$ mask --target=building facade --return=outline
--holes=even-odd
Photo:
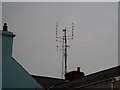
[[[27,89],[36,90],[36,88],[42,90],[44,90],[44,88],[25,70],[12,56],[12,49],[13,43],[13,39],[15,36],[16,35],[11,32],[7,30],[7,24],[5,23],[3,27],[3,31],[0,32],[0,36],[2,36],[2,90],[8,90],[14,88],[15,90],[18,89],[26,90]]]

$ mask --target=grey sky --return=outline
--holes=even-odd
[[[69,41],[70,48],[68,50],[68,71],[74,70],[78,66],[80,66],[82,70],[83,71],[87,74],[88,74],[105,69],[110,67],[115,66],[118,64],[118,7],[118,3],[83,3],[48,3],[41,3],[43,2],[37,3],[11,3],[7,2],[7,3],[3,2],[2,12],[3,16],[2,17],[3,22],[7,22],[9,27],[9,30],[14,32],[16,35],[15,39],[14,37],[13,55],[16,59],[29,73],[33,74],[51,76],[57,77],[61,77],[62,56],[61,52],[56,52],[56,45],[61,45],[55,41],[55,24],[57,20],[59,24],[59,33],[61,33],[62,28],[67,27],[68,33],[69,35],[70,33],[71,29],[71,23],[74,22],[75,24],[75,28],[74,32],[75,36],[74,40]]]
[[[3,2],[119,2],[119,0],[0,0]]]

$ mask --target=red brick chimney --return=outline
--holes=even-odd
[[[75,70],[67,73],[65,75],[65,80],[66,80],[70,81],[78,79],[83,78],[85,74],[83,73],[85,72],[80,72],[80,67],[77,67],[77,68],[76,72]]]

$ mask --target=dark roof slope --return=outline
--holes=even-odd
[[[31,75],[34,79],[46,89],[53,87],[55,85],[63,84],[65,81],[64,79],[53,78],[49,77],[41,76]]]
[[[69,89],[69,90],[74,88],[78,86],[89,84],[91,83],[100,81],[108,79],[115,77],[120,76],[120,66],[116,66],[118,67],[115,67],[105,70],[95,73],[88,75],[80,79],[69,82],[67,82],[63,84],[53,87],[52,90],[55,90],[57,88],[65,88],[66,90]]]

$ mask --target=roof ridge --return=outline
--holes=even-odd
[[[31,76],[35,77],[33,76],[38,77],[47,78],[60,80],[65,80],[63,79],[51,77],[41,76],[35,75],[31,75]]]

